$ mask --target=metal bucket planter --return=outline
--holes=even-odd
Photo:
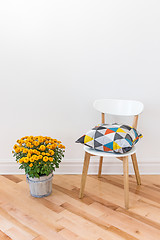
[[[28,183],[29,183],[30,190],[30,194],[34,197],[40,198],[50,195],[52,191],[52,183],[53,173],[51,173],[51,174],[47,176],[43,176],[39,178],[32,178],[27,175],[26,175]]]

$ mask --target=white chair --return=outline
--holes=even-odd
[[[137,182],[138,185],[140,185],[141,181],[139,172],[138,167],[136,155],[136,150],[133,146],[132,150],[126,153],[122,154],[113,154],[105,152],[101,152],[93,149],[86,146],[84,146],[85,155],[84,160],[83,170],[82,174],[80,191],[79,198],[83,198],[85,185],[91,155],[92,156],[100,156],[99,168],[98,177],[102,177],[101,176],[103,157],[115,157],[123,161],[124,184],[124,194],[125,208],[128,209],[129,207],[129,188],[128,167],[128,157],[131,156],[134,169]],[[132,125],[136,130],[138,121],[138,115],[142,112],[144,107],[142,103],[138,101],[125,100],[113,99],[99,99],[101,100],[96,100],[93,105],[95,109],[101,112],[102,118],[102,123],[105,123],[105,113],[108,114],[123,116],[134,116],[133,125]]]

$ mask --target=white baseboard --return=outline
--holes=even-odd
[[[56,170],[55,174],[80,174],[82,173],[83,161],[82,159],[66,159],[61,162],[60,167],[60,168]],[[160,162],[159,158],[154,158],[152,162],[146,161],[142,161],[142,159],[140,159],[139,164],[138,162],[139,166],[140,174],[144,174],[148,175],[149,174],[153,174],[155,175],[160,174]],[[113,174],[118,175],[123,173],[123,169],[122,162],[118,160],[111,160],[107,161],[106,158],[103,163],[102,172],[102,174]],[[24,174],[24,171],[19,169],[19,165],[14,161],[8,160],[0,160],[0,173],[1,175],[10,174]],[[90,162],[89,170],[88,173],[91,174],[97,174],[98,170],[98,160],[93,158],[92,158]],[[130,174],[134,174],[132,163],[133,162],[129,161],[129,172]]]

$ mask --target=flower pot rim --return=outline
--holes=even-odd
[[[51,173],[47,176],[48,175],[40,176],[39,178],[35,177],[34,178],[30,177],[28,176],[30,175],[26,174],[26,177],[28,181],[33,182],[42,182],[50,179],[53,178],[54,175],[53,172]]]

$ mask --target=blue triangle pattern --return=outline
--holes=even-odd
[[[120,128],[111,128],[109,129],[115,132]]]
[[[135,139],[138,135],[137,132],[133,127],[133,130],[135,134]]]
[[[132,141],[126,138],[125,139],[130,145],[131,147],[133,145]]]
[[[104,145],[105,146],[108,148],[112,149],[113,151],[113,141]]]

